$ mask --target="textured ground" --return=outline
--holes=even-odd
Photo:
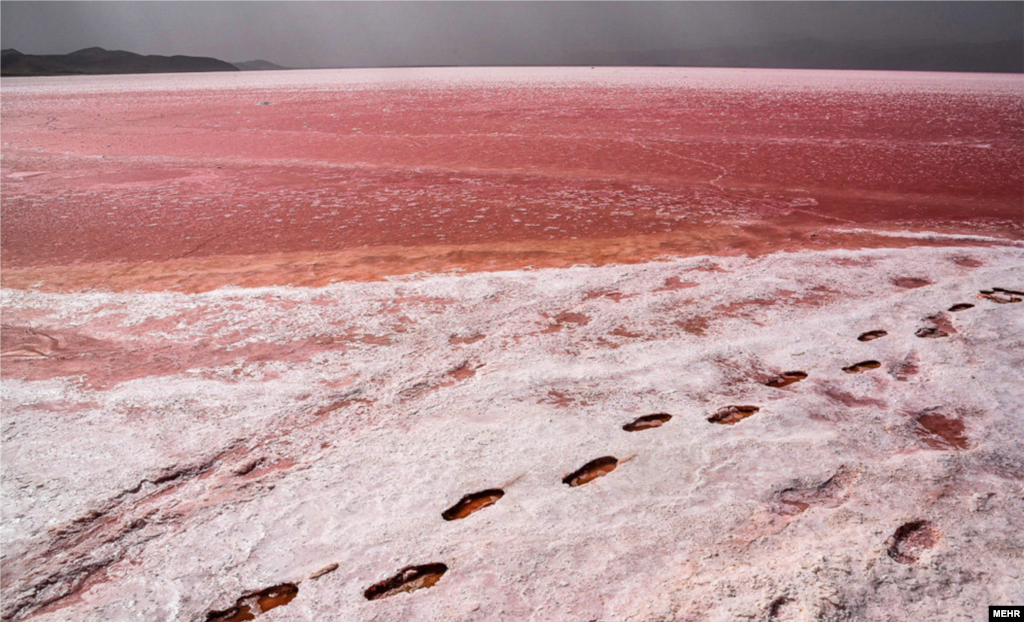
[[[1024,603],[1024,418],[1024,109],[1021,77],[880,73],[665,70],[510,69],[286,73],[5,80],[2,110],[0,352],[2,427],[0,619],[7,621],[476,620],[578,621],[978,620],[991,604]]]
[[[433,277],[396,282],[182,293],[56,294],[4,291],[4,322],[27,329],[4,332],[4,617],[44,620],[200,620],[251,592],[287,583],[299,587],[295,600],[266,614],[268,620],[514,619],[545,620],[888,619],[892,616],[975,621],[990,603],[1022,602],[1024,461],[1018,446],[1024,431],[1024,305],[979,297],[979,291],[1024,285],[1024,250],[1017,248],[802,252],[755,258],[689,259],[633,265]],[[430,589],[369,602],[362,591],[409,564],[445,563],[449,571]],[[496,487],[505,492],[497,503],[459,521],[445,522],[440,514],[466,494]],[[619,459],[617,469],[579,488],[562,484],[562,476],[603,455]],[[761,410],[732,426],[707,420],[728,405],[757,405]],[[627,433],[621,426],[653,412],[673,415],[662,427]],[[763,384],[784,371],[806,371],[808,378],[780,389]],[[881,365],[857,374],[842,369],[869,359]],[[918,329],[938,326],[948,337],[917,337]],[[889,334],[866,343],[856,337],[875,329]],[[337,569],[315,580],[309,575],[333,563]]]

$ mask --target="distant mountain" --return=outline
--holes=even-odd
[[[813,39],[803,39],[773,44],[682,50],[654,50],[613,54],[597,52],[588,56],[591,61],[578,63],[595,65],[725,67],[929,71],[1024,73],[1024,40],[1010,40],[987,43],[930,43],[899,45],[869,42],[859,43],[836,43]]]
[[[90,74],[121,74],[146,73],[236,71],[240,69],[229,63],[209,57],[141,55],[125,51],[110,51],[95,46],[64,55],[27,55],[13,49],[4,49],[0,55],[0,76],[40,76]]]
[[[238,62],[233,63],[239,70],[246,71],[281,70],[287,70],[292,68],[281,66],[265,60],[257,59],[257,60]]]

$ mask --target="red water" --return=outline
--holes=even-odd
[[[51,287],[102,286],[204,289],[221,284],[310,283],[452,267],[482,269],[641,260],[663,254],[754,253],[783,249],[922,243],[830,231],[834,227],[965,233],[1021,238],[1024,178],[1024,110],[1017,76],[982,77],[828,72],[764,72],[766,84],[726,71],[643,70],[644,80],[623,80],[623,69],[600,80],[567,68],[561,80],[539,81],[491,70],[496,79],[457,79],[459,69],[389,81],[333,84],[340,72],[303,72],[303,80],[266,89],[208,77],[198,87],[181,76],[134,90],[136,75],[106,80],[6,81],[2,109],[2,262],[7,286],[26,286],[41,278]]]

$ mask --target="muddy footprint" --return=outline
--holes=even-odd
[[[898,287],[906,289],[911,289],[923,287],[932,284],[930,280],[920,277],[900,277],[889,280],[892,284]]]
[[[608,474],[616,468],[618,464],[618,460],[612,456],[605,456],[590,461],[580,468],[567,475],[562,479],[563,483],[571,487],[577,487]]]
[[[807,378],[808,374],[802,371],[786,371],[765,383],[768,387],[781,388],[793,384]]]
[[[928,520],[918,520],[902,524],[886,542],[888,555],[897,562],[903,564],[914,564],[918,562],[923,552],[934,547],[937,543],[940,535],[938,528]]]
[[[240,622],[252,620],[270,610],[287,604],[298,595],[298,587],[294,584],[286,583],[255,592],[247,594],[237,599],[234,607],[221,611],[213,611],[207,614],[206,622]]]
[[[915,335],[920,338],[939,338],[948,337],[950,334],[937,327],[924,327],[919,329],[915,333]]]
[[[640,431],[659,427],[670,420],[672,416],[665,413],[654,414],[642,416],[623,426],[623,430],[630,432]]]
[[[881,330],[874,330],[863,333],[856,338],[860,341],[865,342],[874,340],[885,336],[888,334],[887,331]]]
[[[863,361],[843,368],[843,371],[849,373],[859,373],[871,369],[877,368],[881,366],[880,362],[873,360],[869,360],[867,361]]]
[[[761,409],[757,406],[745,405],[732,405],[721,408],[717,412],[706,419],[710,422],[727,425],[732,425],[756,413]]]
[[[974,307],[975,305],[968,303],[959,303],[952,306],[947,310],[950,312],[958,312],[969,309]]]
[[[1000,304],[1014,303],[1018,303],[1024,300],[1024,292],[999,288],[994,288],[986,290],[980,290],[981,297],[988,299]]]
[[[505,495],[504,491],[500,489],[488,489],[479,492],[467,494],[457,503],[442,513],[442,518],[447,521],[451,521],[464,518],[478,511],[494,504]]]
[[[417,566],[408,566],[402,569],[395,575],[373,585],[364,591],[364,595],[367,600],[375,600],[392,596],[398,594],[431,587],[436,584],[447,571],[448,567],[442,563],[433,563]]]
[[[965,433],[965,423],[960,419],[933,412],[925,412],[916,416],[915,420],[918,425],[915,429],[915,433],[925,444],[934,449],[945,450],[952,450],[967,449],[969,445],[968,438]]]

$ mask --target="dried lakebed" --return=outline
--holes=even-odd
[[[3,619],[44,621],[157,620],[622,620],[977,618],[984,604],[1022,601],[1022,520],[1024,365],[1024,249],[1011,247],[806,251],[757,257],[696,257],[641,264],[428,276],[310,288],[225,288],[199,294],[3,291]],[[942,328],[942,339],[914,335],[927,325]]]

